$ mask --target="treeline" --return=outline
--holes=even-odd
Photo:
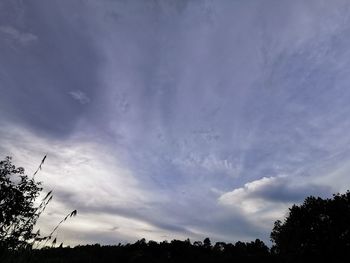
[[[58,224],[49,235],[45,236],[40,235],[40,231],[33,232],[34,226],[52,197],[52,191],[48,192],[42,201],[36,206],[36,202],[42,189],[40,182],[35,181],[35,175],[40,169],[46,158],[45,156],[39,166],[37,171],[30,177],[24,174],[24,168],[13,166],[10,156],[0,162],[0,263],[25,263],[30,262],[39,263],[122,262],[246,262],[279,262],[283,263],[322,262],[348,262],[350,258],[350,191],[343,194],[336,194],[331,198],[307,197],[301,205],[292,205],[286,218],[282,221],[276,220],[270,236],[273,245],[270,250],[259,238],[252,242],[236,242],[235,244],[218,242],[212,245],[209,238],[191,243],[188,239],[184,241],[174,240],[170,242],[164,241],[159,243],[142,239],[132,244],[122,244],[111,246],[91,245],[71,247],[56,246],[55,232],[61,224],[71,217],[77,214],[76,210],[69,213]],[[39,244],[44,244],[42,249],[34,249]]]
[[[102,246],[98,244],[93,245],[77,246],[73,248],[67,247],[49,248],[45,248],[38,250],[33,250],[27,254],[12,252],[11,258],[12,262],[54,263],[64,262],[71,263],[89,262],[93,263],[102,262],[151,262],[155,263],[160,262],[252,262],[277,262],[277,257],[270,254],[270,250],[263,242],[258,239],[252,242],[236,242],[235,244],[219,242],[212,245],[208,237],[203,241],[196,241],[191,243],[189,239],[183,241],[179,240],[165,241],[161,242],[149,241],[148,242],[144,239],[139,240],[133,244],[120,244],[112,246]]]

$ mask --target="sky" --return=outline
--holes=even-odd
[[[178,239],[202,240],[208,236],[214,241],[236,242],[260,239],[268,243],[274,221],[285,218],[291,205],[301,203],[308,195],[331,197],[333,193],[343,193],[350,188],[350,11],[350,2],[337,0],[280,1],[134,0],[59,0],[0,0],[0,159],[12,155],[14,164],[24,167],[30,176],[46,154],[47,159],[36,179],[43,182],[44,193],[52,189],[54,198],[37,224],[42,234],[48,233],[70,211],[77,209],[79,214],[62,225],[58,232],[58,241],[68,245],[95,243],[110,244],[133,242],[142,238],[155,241]]]

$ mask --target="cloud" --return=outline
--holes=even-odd
[[[0,23],[1,27],[0,54],[2,58],[0,64],[0,82],[2,95],[0,99],[0,119],[10,122],[20,123],[33,130],[46,136],[59,137],[69,136],[80,122],[90,119],[97,114],[94,110],[98,101],[101,88],[97,88],[98,68],[100,59],[98,51],[93,47],[89,33],[80,29],[84,26],[69,19],[78,18],[73,14],[75,9],[62,6],[57,2],[49,4],[34,2],[30,3],[9,1],[5,0],[0,7]],[[66,95],[73,91],[79,95],[79,91],[95,99],[83,107],[75,100]],[[26,43],[27,45],[12,45],[7,40]],[[21,110],[17,105],[26,105],[26,110]],[[87,102],[86,98],[80,94],[81,102]],[[40,41],[35,40],[34,34],[40,36]],[[76,14],[84,16],[82,6],[81,13]],[[32,41],[36,45],[28,45]]]
[[[260,225],[260,227],[269,228],[271,227],[272,222],[283,217],[287,211],[287,207],[290,207],[294,204],[301,203],[306,197],[311,195],[325,197],[330,197],[332,193],[331,187],[327,185],[318,184],[302,181],[304,177],[275,176],[277,177],[266,177],[246,183],[243,187],[237,188],[232,191],[222,194],[218,199],[218,203],[223,206],[242,214],[249,220],[253,221],[256,225]]]
[[[350,62],[349,43],[349,3],[345,1],[294,1],[276,4],[273,0],[264,3],[240,1],[64,1],[36,2],[3,0],[0,6],[0,22],[2,26],[0,45],[0,123],[3,128],[0,137],[0,153],[13,155],[18,163],[33,170],[44,154],[49,151],[48,173],[42,179],[55,189],[57,218],[73,207],[83,212],[81,224],[85,228],[77,229],[79,240],[86,242],[117,240],[108,231],[117,226],[121,238],[130,240],[144,234],[155,239],[163,236],[201,238],[207,236],[223,240],[259,238],[267,240],[273,221],[283,215],[289,205],[310,194],[324,195],[349,188],[350,131],[350,91],[348,87]],[[37,34],[41,41],[31,40],[36,45],[8,45],[27,33]],[[28,36],[21,39],[30,42]]]
[[[129,237],[132,230],[132,218],[124,213],[119,213],[117,208],[113,214],[107,210],[117,206],[120,210],[131,211],[139,209],[147,204],[152,198],[152,194],[142,189],[137,179],[126,169],[116,165],[116,159],[104,146],[89,142],[77,141],[55,142],[42,139],[31,133],[16,127],[2,126],[0,131],[1,153],[14,157],[14,163],[24,167],[29,175],[35,171],[37,164],[35,160],[39,161],[42,156],[48,154],[44,167],[37,176],[36,179],[44,182],[45,191],[54,190],[54,202],[48,207],[47,214],[43,215],[42,222],[46,230],[52,229],[58,221],[52,221],[53,215],[57,219],[72,210],[77,209],[81,217],[86,219],[95,211],[94,219],[89,220],[103,221],[105,216],[109,214],[109,218],[116,217],[113,224],[118,224],[118,218],[123,218],[124,222],[129,217]],[[133,221],[147,224],[141,217]],[[80,232],[81,228],[78,223],[76,231]],[[77,222],[81,221],[78,217]]]
[[[80,103],[82,104],[86,104],[90,102],[90,98],[83,92],[79,90],[74,90],[76,91],[70,91],[69,93],[72,97],[72,98],[76,100]]]
[[[326,194],[330,194],[329,187],[324,186],[320,186],[309,184],[305,184],[302,177],[296,178],[291,179],[286,176],[279,176],[277,177],[264,177],[261,179],[250,182],[245,184],[244,187],[236,189],[231,192],[226,193],[220,198],[222,201],[231,199],[233,203],[236,197],[242,198],[242,194],[248,199],[263,199],[268,201],[279,202],[300,202],[305,198],[305,194],[314,195]],[[299,182],[294,182],[299,179]]]
[[[88,243],[100,241],[99,236],[104,233],[106,237],[105,244],[114,234],[116,224],[119,235],[113,238],[114,242],[126,241],[130,242],[142,237],[158,240],[163,240],[162,236],[166,235],[183,239],[189,236],[197,236],[186,227],[171,219],[171,214],[164,213],[162,206],[167,204],[162,202],[158,194],[148,189],[127,169],[118,164],[118,155],[114,150],[113,154],[108,147],[95,143],[75,138],[64,142],[48,140],[39,137],[27,130],[14,126],[3,125],[0,130],[0,152],[14,157],[14,164],[25,167],[28,176],[34,172],[43,155],[47,154],[47,158],[42,170],[37,174],[36,179],[43,182],[45,191],[53,190],[54,198],[42,216],[38,227],[44,233],[48,233],[69,211],[78,210],[78,216],[73,223],[68,222],[60,231],[60,236],[71,238],[64,241],[71,244]],[[85,240],[82,236],[89,236],[90,240]],[[72,234],[76,232],[76,237]]]
[[[9,38],[11,40],[18,42],[23,45],[25,45],[38,40],[38,37],[35,35],[31,33],[23,32],[21,32],[15,28],[11,26],[5,25],[0,25],[0,34],[1,34],[5,37]]]

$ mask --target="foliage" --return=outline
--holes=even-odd
[[[0,163],[0,246],[10,249],[24,248],[30,245],[29,241],[33,241],[39,236],[39,232],[33,233],[33,228],[42,211],[50,200],[51,194],[47,195],[39,206],[35,206],[35,201],[42,191],[41,182],[36,182],[34,176],[30,179],[24,172],[24,168],[13,165],[11,161],[11,157],[7,157],[2,161]]]
[[[25,174],[24,168],[13,165],[11,157],[6,157],[4,161],[0,161],[0,249],[8,251],[13,250],[31,249],[36,241],[38,243],[45,241],[45,246],[47,241],[52,239],[53,235],[60,225],[70,217],[75,216],[77,212],[75,210],[67,215],[54,229],[48,236],[42,237],[39,230],[33,233],[33,229],[38,219],[52,198],[52,191],[49,191],[43,199],[38,204],[37,199],[44,188],[41,187],[42,183],[35,180],[35,176],[42,166],[46,158],[46,155],[31,178]],[[52,242],[53,246],[56,242],[56,237]]]
[[[350,256],[350,193],[349,191],[344,194],[334,194],[333,198],[327,199],[318,198],[311,196],[307,198],[300,206],[294,205],[289,209],[289,214],[282,224],[281,220],[275,222],[271,235],[271,239],[274,244],[273,251],[278,254],[290,259],[302,259],[318,258],[326,260],[338,260],[342,258]]]
[[[102,246],[98,244],[93,245],[77,246],[73,248],[67,247],[51,248],[35,250],[31,260],[32,263],[61,262],[71,263],[88,262],[95,263],[108,262],[151,262],[155,263],[160,262],[222,262],[245,262],[249,263],[256,262],[273,262],[273,257],[270,256],[268,247],[262,241],[258,240],[251,242],[238,242],[235,244],[220,242],[212,246],[208,237],[203,241],[196,241],[192,244],[189,239],[183,241],[177,240],[157,242],[152,240],[147,242],[143,239],[137,241],[133,244],[121,244],[113,246]]]

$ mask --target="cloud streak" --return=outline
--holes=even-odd
[[[80,103],[82,104],[86,104],[90,102],[90,98],[83,92],[79,90],[74,90],[76,91],[70,91],[69,94],[72,98],[76,100]]]
[[[10,26],[6,26],[2,25],[1,27],[0,25],[0,30],[1,34],[2,34],[10,40],[17,41],[21,44],[24,45],[38,40],[38,37],[35,35],[30,33],[26,33],[18,31],[17,29]]]

